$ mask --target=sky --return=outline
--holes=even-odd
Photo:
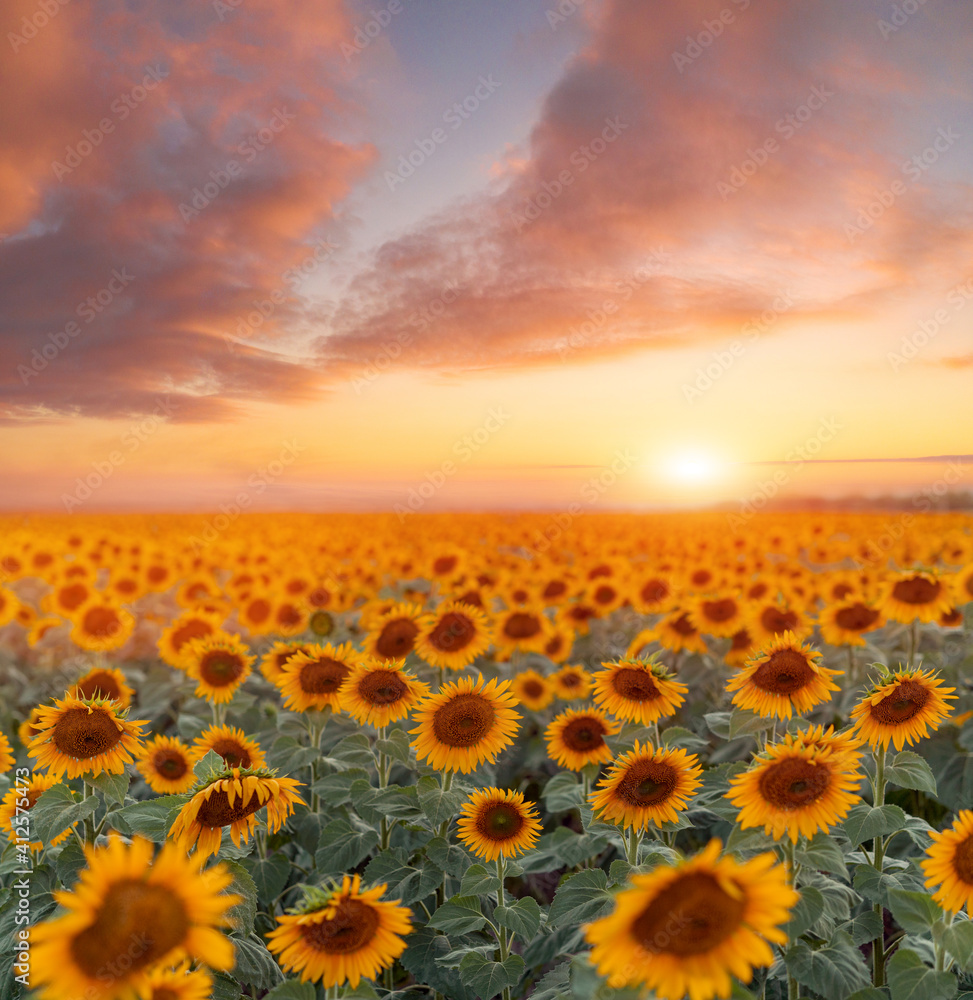
[[[0,509],[49,511],[274,509],[430,511],[452,509],[640,509],[716,503],[754,507],[783,496],[911,495],[973,488],[973,62],[973,7],[960,0],[813,0],[377,0],[373,3],[283,0],[6,0],[0,16],[0,452],[5,460]]]

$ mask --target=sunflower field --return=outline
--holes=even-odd
[[[406,1000],[683,998],[890,1000],[973,998],[973,590],[973,518],[960,514],[761,514],[736,527],[719,513],[666,515],[437,515],[5,517],[0,529],[0,1000],[327,1000],[338,997]]]

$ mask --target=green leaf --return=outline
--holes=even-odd
[[[243,897],[242,901],[229,911],[229,915],[234,921],[237,932],[244,936],[248,936],[254,933],[254,922],[257,910],[257,888],[248,870],[237,861],[224,861],[223,865],[234,877],[228,891],[238,894]]]
[[[255,934],[245,938],[235,936],[231,938],[236,950],[236,963],[231,975],[241,983],[263,990],[268,990],[283,980],[283,974],[262,940]]]
[[[530,996],[532,1000],[570,1000],[570,962],[568,961],[557,966],[539,980]]]
[[[821,892],[812,886],[806,886],[800,889],[800,900],[791,912],[791,919],[785,926],[790,940],[794,941],[813,926],[824,913],[824,898]]]
[[[870,986],[855,992],[846,999],[848,1000],[888,1000],[888,994],[882,989],[872,986]]]
[[[427,984],[451,1000],[473,1000],[474,994],[463,984],[458,972],[443,965],[443,958],[452,951],[449,938],[427,926],[423,926],[405,938],[407,948],[399,960],[403,967],[415,977],[418,983]]]
[[[408,786],[391,785],[383,789],[372,786],[367,780],[355,780],[350,789],[351,803],[360,816],[369,824],[377,826],[383,817],[390,819],[415,818],[421,815],[417,802],[415,787]]]
[[[712,733],[720,739],[725,741],[729,739],[730,723],[730,712],[715,712],[704,715],[704,720]]]
[[[574,773],[569,771],[562,771],[549,780],[541,794],[541,798],[545,804],[547,811],[552,814],[571,810],[580,806],[583,801],[583,788]]]
[[[915,789],[935,796],[937,792],[937,782],[929,765],[923,757],[911,751],[902,750],[895,755],[890,764],[886,766],[885,776],[887,780],[903,788]]]
[[[387,740],[376,740],[375,747],[377,752],[384,753],[393,760],[407,765],[411,763],[410,737],[401,729],[395,729],[389,735]]]
[[[569,877],[560,884],[550,908],[548,922],[553,927],[567,922],[576,923],[587,922],[603,915],[612,905],[613,897],[607,888],[607,875],[600,867],[584,870]]]
[[[511,955],[502,963],[491,961],[474,952],[467,955],[460,964],[460,975],[464,983],[476,992],[477,996],[485,1000],[490,1000],[502,992],[504,988],[516,986],[524,969],[524,960],[518,955]]]
[[[385,895],[390,898],[396,898],[406,905],[425,898],[443,883],[443,873],[427,860],[417,866],[409,864],[407,851],[401,848],[396,848],[380,853],[368,863],[364,873],[365,883],[385,883],[389,886]]]
[[[335,766],[349,766],[367,767],[374,764],[374,757],[368,736],[363,733],[356,732],[342,739],[329,753],[325,760]]]
[[[454,788],[444,791],[437,779],[431,776],[419,777],[416,787],[419,805],[433,829],[437,829],[440,825],[456,816],[467,797],[467,790]]]
[[[876,940],[883,931],[883,920],[874,910],[870,909],[862,912],[844,928],[850,935],[855,945],[859,947],[871,941]]]
[[[213,976],[213,989],[211,995],[211,1000],[241,1000],[242,994],[242,988],[238,982],[225,973],[215,973]]]
[[[795,860],[804,867],[838,874],[847,878],[847,866],[840,848],[834,838],[820,831],[801,848],[795,850]]]
[[[973,924],[968,920],[958,921],[954,917],[954,923],[944,931],[943,942],[946,949],[963,971],[973,971]]]
[[[670,726],[660,733],[661,741],[665,746],[680,747],[690,750],[694,750],[707,746],[707,741],[691,731],[685,728],[677,726]]]
[[[188,800],[187,796],[177,795],[167,795],[131,804],[111,814],[111,825],[122,832],[141,835],[158,843],[165,841],[170,825],[170,815],[174,815],[174,811],[181,808]]]
[[[955,974],[944,972],[937,972],[927,966],[916,952],[907,948],[899,947],[889,962],[887,968],[888,981],[892,1000],[952,1000],[957,990],[957,980]]]
[[[285,888],[291,871],[291,862],[283,853],[276,852],[266,858],[252,857],[241,859],[240,863],[250,874],[256,887],[259,900],[265,903],[272,903]]]
[[[486,925],[486,919],[481,912],[480,901],[477,896],[457,896],[452,897],[436,909],[428,923],[429,927],[441,930],[447,934],[463,934],[480,929]]]
[[[880,873],[870,865],[863,864],[858,866],[853,883],[854,889],[873,903],[880,903],[884,906],[889,907],[888,894],[890,890],[897,889],[922,892],[923,888],[922,881],[907,871],[887,871]]]
[[[503,926],[510,930],[525,943],[530,941],[536,933],[540,925],[541,913],[539,905],[533,897],[525,896],[511,906],[498,906],[494,912],[495,919]]]
[[[101,791],[105,798],[106,802],[113,801],[119,804],[124,803],[130,781],[128,774],[124,771],[120,774],[112,774],[104,772],[96,776],[85,775],[83,779],[85,783]]]
[[[225,769],[225,763],[222,757],[210,749],[194,766],[193,771],[197,778],[204,780],[208,778],[213,774],[218,773]]]
[[[499,879],[494,869],[487,869],[483,864],[472,864],[463,876],[460,891],[462,896],[478,896],[497,893],[500,885]]]
[[[305,982],[295,979],[290,979],[280,984],[266,994],[263,1000],[315,1000],[316,990],[313,983]]]
[[[345,805],[351,803],[351,785],[359,779],[368,780],[369,772],[362,768],[348,768],[322,777],[313,784],[312,790],[318,794],[324,802],[333,807]]]
[[[322,875],[344,873],[352,870],[367,856],[378,843],[379,839],[378,831],[369,826],[355,826],[347,819],[340,818],[331,822],[322,831],[315,856],[316,866]]]
[[[906,822],[906,815],[900,807],[893,805],[886,805],[879,807],[870,806],[866,803],[859,803],[851,809],[841,826],[853,847],[876,837],[903,830]]]
[[[442,837],[434,837],[426,845],[426,855],[430,862],[446,874],[460,879],[470,865],[469,857],[459,845],[451,844]]]
[[[86,866],[86,858],[83,850],[78,842],[72,837],[61,850],[56,862],[56,867],[58,878],[64,888],[71,888],[77,879],[79,871]]]
[[[95,795],[79,801],[65,784],[57,784],[43,793],[29,811],[31,838],[48,844],[60,833],[93,814],[99,805],[99,800]]]
[[[735,709],[730,714],[727,739],[732,740],[742,736],[755,735],[768,729],[774,724],[774,720],[765,718],[745,709]]]
[[[816,952],[801,940],[790,947],[784,956],[787,969],[798,981],[826,997],[844,997],[848,991],[866,987],[869,983],[869,977],[862,954],[854,945],[850,937],[842,932],[837,932],[829,944]]]
[[[556,829],[554,833],[542,836],[535,847],[522,861],[522,866],[525,872],[543,872],[575,866],[600,853],[610,843],[606,837],[590,833],[579,834],[565,825]]]
[[[937,920],[942,919],[943,911],[928,893],[910,891],[892,887],[887,892],[889,909],[898,924],[909,933],[921,935],[928,933]]]

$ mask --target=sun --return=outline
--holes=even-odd
[[[663,470],[666,478],[673,481],[688,485],[710,483],[718,479],[722,471],[722,463],[713,455],[704,451],[686,451],[672,454],[664,463]]]

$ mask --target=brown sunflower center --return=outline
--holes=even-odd
[[[872,717],[881,723],[894,726],[908,721],[919,714],[929,700],[929,691],[922,685],[914,680],[906,680],[898,684],[893,691],[876,704],[872,705],[870,710]]]
[[[582,683],[582,679],[577,673],[571,672],[565,672],[560,675],[559,680],[560,685],[567,689],[574,689],[580,687]]]
[[[199,676],[212,687],[222,687],[232,685],[244,673],[245,663],[240,656],[230,651],[217,649],[208,651],[202,655],[199,665]]]
[[[853,588],[851,584],[847,583],[837,583],[832,589],[832,594],[835,599],[839,600],[843,599],[853,592]]]
[[[185,756],[177,750],[166,748],[156,751],[152,759],[153,769],[161,776],[170,780],[176,780],[184,776],[189,770],[188,762]]]
[[[648,760],[639,760],[629,766],[615,790],[615,796],[632,807],[645,807],[666,801],[672,794],[678,784],[678,771],[669,764]]]
[[[295,627],[301,623],[302,616],[299,610],[293,604],[284,604],[279,607],[277,613],[277,619],[280,624],[285,627]]]
[[[767,607],[761,613],[760,618],[762,626],[770,633],[777,634],[794,629],[798,623],[798,616],[796,612],[789,610],[784,610],[774,607]]]
[[[436,624],[429,636],[429,641],[438,651],[445,652],[461,650],[472,642],[476,635],[476,628],[473,622],[466,615],[453,611],[445,614]]]
[[[598,587],[593,594],[594,601],[599,604],[609,604],[615,600],[617,592],[614,587],[606,584]]]
[[[88,596],[89,591],[87,585],[80,583],[64,586],[59,592],[59,598],[61,606],[66,610],[72,611],[77,609],[85,600]]]
[[[513,803],[505,802],[494,802],[481,807],[476,818],[476,827],[479,833],[491,841],[505,841],[517,836],[524,825],[524,818],[521,812]]]
[[[215,828],[229,825],[234,822],[241,820],[257,812],[263,805],[255,791],[244,805],[241,795],[237,794],[231,807],[226,791],[219,787],[202,804],[197,815],[197,821],[204,827]]]
[[[670,627],[678,634],[682,636],[688,636],[696,634],[697,630],[692,624],[689,619],[688,613],[683,613],[670,623]]]
[[[99,696],[111,699],[118,699],[121,694],[118,683],[112,675],[104,671],[99,671],[81,680],[76,686],[77,697],[89,699]]]
[[[329,657],[322,657],[302,665],[299,674],[299,683],[301,690],[307,694],[316,695],[334,694],[340,687],[350,673],[350,667],[339,661]]]
[[[594,716],[573,718],[562,730],[561,737],[565,745],[574,752],[583,753],[594,751],[605,745],[604,735],[607,731],[602,721]]]
[[[311,590],[307,596],[308,601],[311,606],[318,608],[324,608],[330,603],[332,596],[330,591],[324,587],[318,586]]]
[[[806,657],[796,650],[788,649],[775,650],[758,668],[751,679],[754,685],[765,691],[781,695],[794,693],[804,687],[813,679],[814,673]]]
[[[530,638],[538,634],[541,629],[541,623],[536,615],[528,612],[515,612],[508,617],[503,627],[504,634],[509,638],[517,640]]]
[[[165,987],[157,987],[153,989],[151,996],[151,1000],[182,1000],[182,999],[179,993]]]
[[[205,620],[193,619],[180,626],[172,633],[171,642],[173,648],[178,652],[187,642],[210,635],[213,630],[213,626]]]
[[[727,893],[712,875],[702,873],[692,873],[681,877],[664,889],[632,923],[632,934],[644,949],[651,952],[690,956],[710,951],[731,936],[739,927],[746,908],[745,897],[735,898]]]
[[[803,808],[823,796],[831,785],[831,773],[829,768],[825,765],[798,758],[789,758],[780,761],[766,768],[761,775],[759,782],[760,793],[763,799],[779,810],[791,810]]]
[[[85,612],[82,618],[82,626],[86,634],[97,637],[109,637],[115,634],[121,627],[121,622],[117,613],[111,608],[96,605]]]
[[[369,705],[390,705],[399,701],[407,694],[408,688],[407,684],[396,672],[384,670],[375,670],[365,675],[359,683],[357,689],[359,697]]]
[[[456,567],[458,560],[456,556],[451,555],[449,556],[441,556],[435,559],[433,563],[433,571],[438,575],[444,575],[453,571]]]
[[[640,596],[643,601],[650,604],[658,603],[667,597],[669,593],[669,588],[665,582],[657,579],[652,579],[643,585],[640,591]]]
[[[263,598],[257,598],[250,603],[247,612],[247,616],[250,621],[255,624],[260,624],[266,621],[270,615],[272,609],[269,601]]]
[[[973,884],[973,836],[969,836],[957,845],[953,858],[953,868],[958,878],[967,884]]]
[[[103,982],[106,977],[111,982],[156,963],[184,941],[190,929],[190,923],[184,904],[172,891],[161,886],[148,884],[141,880],[125,880],[112,884],[98,910],[93,923],[74,937],[69,946],[73,960],[88,977]]]
[[[535,679],[531,678],[522,683],[522,691],[529,699],[537,699],[543,696],[545,689],[543,684]]]
[[[895,599],[908,604],[919,605],[931,602],[938,598],[942,588],[940,581],[932,581],[920,576],[910,578],[896,582],[892,591],[892,595]]]
[[[718,623],[725,622],[733,618],[737,611],[737,605],[735,601],[730,598],[725,598],[720,600],[710,601],[704,601],[701,606],[704,616],[710,621]]]
[[[707,569],[701,569],[693,572],[690,579],[694,586],[701,587],[709,583],[713,578],[712,572]]]
[[[387,622],[382,629],[375,646],[377,653],[384,658],[389,659],[402,658],[412,651],[416,637],[419,632],[418,626],[408,618],[398,618]]]
[[[249,751],[237,740],[229,738],[221,738],[210,744],[209,749],[221,756],[228,767],[250,768],[252,761]]]
[[[110,714],[106,710],[95,708],[90,711],[86,708],[73,708],[65,711],[55,724],[52,738],[55,745],[62,754],[77,759],[88,759],[107,752],[121,740],[121,734]]]
[[[432,721],[434,733],[439,743],[454,747],[470,747],[476,745],[489,733],[496,719],[496,714],[493,707],[487,699],[478,694],[462,693],[455,696],[436,710]]]
[[[327,611],[321,610],[317,610],[311,616],[309,623],[310,628],[317,636],[325,636],[330,635],[334,628],[334,621],[331,615]]]
[[[660,692],[650,672],[631,668],[621,668],[612,674],[611,681],[616,693],[627,700],[634,701],[652,701],[660,697]]]
[[[547,583],[542,592],[542,597],[546,600],[555,599],[564,595],[568,589],[566,582],[559,580],[552,580]]]
[[[752,640],[747,629],[744,628],[736,632],[732,637],[731,648],[732,651],[737,651],[749,648],[752,644]]]
[[[337,905],[335,915],[329,920],[299,925],[302,938],[309,947],[317,951],[332,954],[346,954],[358,951],[370,943],[379,927],[380,919],[378,912],[372,907],[356,899],[344,899]]]
[[[841,628],[849,631],[860,632],[865,631],[873,625],[880,618],[879,611],[869,608],[859,601],[849,606],[841,608],[835,613],[835,623]]]

